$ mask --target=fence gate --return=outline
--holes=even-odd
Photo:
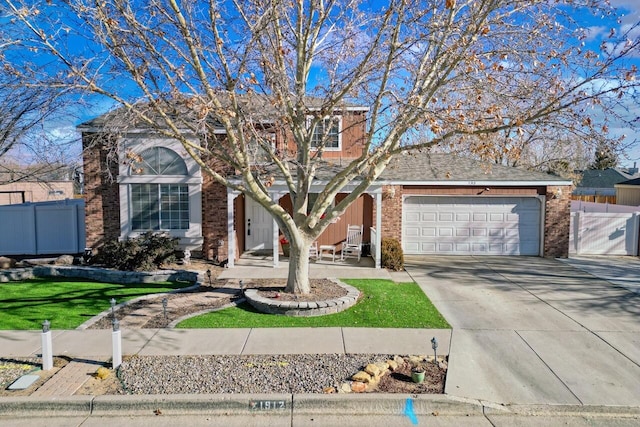
[[[607,213],[585,212],[572,212],[571,216],[570,235],[570,254],[575,255],[627,255],[638,256],[639,213]]]

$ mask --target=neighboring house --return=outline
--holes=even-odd
[[[634,179],[628,180],[615,184],[616,203],[620,205],[635,206],[640,206],[640,178],[636,178]]]
[[[616,192],[615,185],[633,178],[637,175],[638,169],[634,168],[609,168],[602,170],[585,170],[580,173],[580,179],[573,191],[574,199],[586,201],[616,203]]]
[[[39,202],[63,200],[74,198],[74,181],[19,181],[7,184],[0,184],[0,205],[6,205],[19,204],[29,202]]]
[[[491,255],[524,255],[563,257],[568,256],[571,182],[551,175],[483,163],[444,154],[413,153],[396,157],[379,180],[351,205],[336,223],[330,225],[317,243],[339,245],[345,238],[348,224],[364,225],[364,241],[375,243],[379,249],[380,237],[394,237],[401,241],[406,254]],[[102,117],[78,126],[83,133],[87,240],[87,246],[97,248],[107,240],[132,236],[148,230],[165,230],[179,238],[182,246],[201,253],[208,259],[228,260],[231,267],[239,255],[247,251],[270,251],[278,263],[278,234],[275,222],[263,208],[249,198],[215,182],[199,168],[178,142],[143,131],[129,132],[122,136],[117,162],[107,162],[109,135],[104,132]],[[364,140],[367,108],[353,106],[340,113],[332,150],[325,150],[326,167],[319,171],[311,189],[312,193],[321,191],[329,177],[340,169],[340,163],[361,154]],[[275,176],[270,189],[272,197],[286,207],[291,205],[286,186]],[[133,152],[142,160],[133,168],[126,159]],[[276,136],[275,145],[291,143]],[[336,199],[344,198],[350,190],[348,186]]]

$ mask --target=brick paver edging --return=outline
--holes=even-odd
[[[271,298],[266,298],[258,294],[258,289],[247,289],[244,293],[247,302],[260,312],[272,314],[278,314],[296,317],[311,317],[337,313],[346,310],[355,304],[360,294],[359,290],[332,277],[331,280],[347,290],[347,295],[340,298],[329,300],[309,302],[293,301],[283,301]]]

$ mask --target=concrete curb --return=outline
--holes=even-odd
[[[36,415],[49,416],[85,416],[91,414],[93,396],[72,396],[70,397],[57,397],[45,398],[23,397],[4,397],[0,398],[0,416],[32,416]]]
[[[460,417],[508,416],[593,417],[640,417],[640,407],[594,405],[590,406],[570,405],[510,405],[506,406],[446,395],[361,394],[336,394],[332,395],[314,394],[222,394],[199,395],[185,394],[181,395],[132,395],[76,396],[61,398],[6,397],[0,399],[0,416],[18,417],[23,416],[149,416],[158,411],[165,415],[193,415],[197,414],[235,416],[277,415],[314,416],[339,414],[356,416],[393,415],[430,415]],[[260,409],[250,403],[259,401],[270,402],[270,408]]]

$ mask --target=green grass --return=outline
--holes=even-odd
[[[178,328],[249,328],[272,327],[354,327],[399,328],[450,328],[449,324],[436,309],[418,286],[414,283],[397,284],[388,280],[363,280],[344,280],[344,282],[356,287],[363,293],[363,297],[356,305],[345,311],[331,315],[303,318],[259,313],[246,303],[234,308],[230,308],[191,318],[179,323]]]
[[[118,304],[137,297],[153,293],[164,292],[183,287],[189,285],[185,283],[134,284],[118,284],[91,282],[69,279],[34,279],[26,281],[4,283],[0,284],[0,329],[13,329],[17,330],[40,329],[44,320],[50,320],[52,329],[73,329],[99,313],[110,308],[110,298],[115,298]]]

